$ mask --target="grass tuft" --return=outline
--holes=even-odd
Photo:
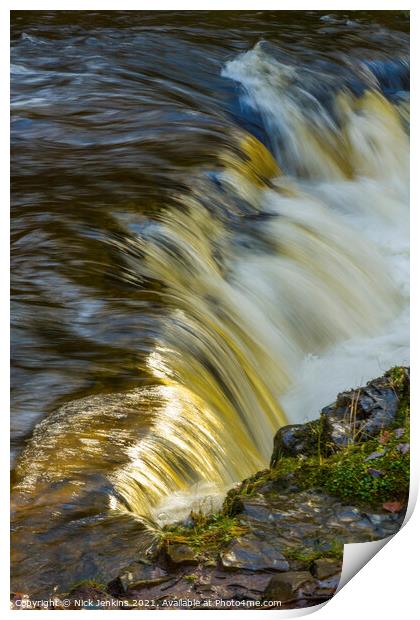
[[[162,529],[161,538],[161,547],[166,548],[171,545],[178,544],[186,544],[194,550],[200,555],[217,552],[229,543],[230,541],[243,535],[249,531],[248,527],[240,523],[238,518],[234,516],[230,516],[222,512],[209,515],[198,513],[190,513],[194,525],[187,527],[178,525],[166,526]]]

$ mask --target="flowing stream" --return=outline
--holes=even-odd
[[[213,509],[231,485],[268,465],[275,431],[282,425],[311,419],[343,389],[360,384],[397,364],[408,363],[409,54],[407,21],[402,12],[152,12],[28,11],[12,15],[12,265],[13,269],[12,478],[12,587],[19,591],[46,594],[85,578],[109,579],[138,554],[145,541],[144,519],[159,525],[185,517],[193,505]]]

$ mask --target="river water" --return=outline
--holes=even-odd
[[[46,594],[88,577],[108,581],[144,547],[144,518],[158,525],[184,516],[193,505],[215,505],[228,486],[268,465],[274,432],[283,424],[311,419],[342,389],[360,384],[398,363],[408,363],[408,205],[409,27],[405,12],[310,12],[12,11],[12,424],[13,589]]]

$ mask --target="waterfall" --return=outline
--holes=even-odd
[[[170,309],[159,341],[148,359],[149,368],[162,385],[143,392],[146,402],[160,403],[148,434],[127,448],[128,462],[113,475],[117,490],[131,510],[141,513],[161,498],[204,481],[223,488],[267,465],[271,453],[273,433],[282,425],[316,417],[319,407],[348,385],[362,383],[392,365],[408,361],[408,278],[408,138],[404,125],[404,105],[387,100],[375,86],[373,74],[368,76],[362,93],[354,94],[346,83],[322,83],[323,76],[283,64],[266,53],[260,45],[226,64],[222,74],[240,84],[242,103],[261,116],[271,152],[255,137],[238,130],[225,152],[219,155],[220,166],[187,195],[178,196],[178,205],[142,231],[135,243],[137,258],[131,263],[140,278],[151,278],[163,284]]]
[[[226,12],[229,28],[203,16],[202,32],[212,32],[208,39],[197,30],[197,14],[182,27],[161,28],[167,14],[128,11],[103,28],[90,13],[78,39],[79,25],[62,31],[62,19],[78,19],[85,12],[69,12],[53,26],[49,12],[36,40],[18,36],[14,78],[15,156],[17,335],[15,339],[17,411],[14,421],[19,452],[13,472],[13,590],[49,594],[53,588],[102,574],[107,582],[138,556],[148,541],[145,522],[156,527],[185,518],[192,509],[215,510],[231,486],[269,465],[274,434],[281,426],[310,420],[342,390],[362,384],[394,366],[409,363],[409,71],[407,58],[408,34],[386,30],[375,40],[370,21],[338,24],[336,41],[325,47],[324,19],[311,12],[280,25],[265,11],[244,15],[238,31],[239,12]],[[274,39],[249,49],[259,31]]]

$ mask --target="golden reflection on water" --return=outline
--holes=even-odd
[[[42,538],[62,520],[80,522],[87,503],[92,502],[92,512],[105,520],[116,513],[148,516],[167,498],[205,482],[220,490],[268,465],[275,430],[290,421],[279,402],[290,386],[298,384],[301,365],[308,355],[319,356],[338,343],[374,335],[401,311],[406,301],[380,250],[353,229],[346,212],[341,212],[340,190],[352,191],[361,217],[370,217],[388,225],[406,218],[407,206],[399,193],[407,178],[408,137],[402,125],[407,107],[397,108],[376,91],[367,91],[360,97],[338,92],[334,104],[340,123],[314,123],[283,86],[282,67],[257,49],[231,62],[228,70],[245,81],[251,76],[254,95],[273,124],[281,108],[296,152],[287,154],[297,174],[288,178],[265,146],[244,131],[234,130],[228,147],[219,154],[215,171],[223,205],[233,206],[230,215],[240,213],[240,199],[246,198],[248,211],[240,232],[213,204],[214,184],[202,181],[209,194],[199,199],[192,186],[190,193],[179,193],[175,206],[164,211],[131,242],[134,257],[130,264],[130,278],[160,282],[168,306],[152,351],[146,358],[147,372],[155,383],[129,392],[87,398],[68,405],[41,422],[16,465],[14,500],[18,529],[28,526]],[[322,199],[322,190],[330,197],[334,208]],[[368,178],[372,200],[365,198]],[[18,548],[16,558],[23,559],[25,552]]]
[[[137,265],[139,277],[151,276],[165,284],[171,311],[164,323],[163,335],[147,358],[148,371],[161,384],[110,397],[109,404],[101,396],[69,405],[38,429],[34,439],[17,469],[18,487],[36,494],[39,483],[74,476],[91,469],[103,471],[115,485],[117,500],[111,492],[111,505],[142,516],[172,492],[183,491],[202,480],[223,488],[255,472],[269,461],[274,431],[287,421],[279,403],[302,356],[308,351],[321,350],[341,339],[368,332],[394,316],[401,304],[400,296],[384,272],[380,257],[344,229],[340,220],[295,184],[293,191],[282,191],[283,175],[269,152],[256,138],[238,133],[234,138],[241,151],[232,150],[221,157],[224,167],[219,177],[234,192],[253,185],[254,209],[261,212],[268,204],[274,217],[262,231],[269,242],[270,253],[244,252],[235,247],[231,231],[192,196],[183,197],[183,210],[168,210],[161,216],[159,226],[137,241],[145,260]],[[342,135],[334,137],[357,185],[356,174],[382,175],[385,166],[397,175],[396,166],[406,164],[407,137],[396,109],[378,93],[368,92],[359,99],[339,94],[336,101],[342,115]],[[315,132],[309,149],[326,176],[330,175],[331,139],[320,143]],[[306,120],[300,127],[292,117],[297,140],[307,144],[311,129]],[[144,418],[139,427],[138,415]]]

